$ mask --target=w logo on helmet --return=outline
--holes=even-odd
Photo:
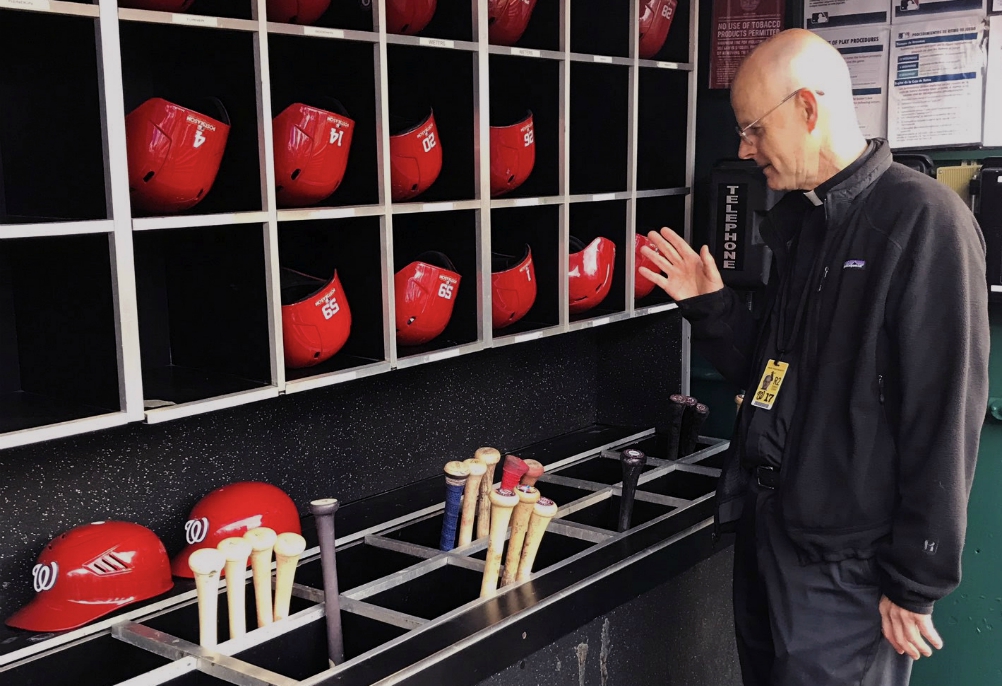
[[[55,585],[58,574],[58,567],[57,562],[53,561],[46,565],[38,564],[34,566],[32,571],[33,577],[33,587],[36,592],[48,591]]]
[[[208,532],[209,521],[205,516],[199,519],[188,520],[185,525],[186,539],[189,544],[193,545],[204,541]]]

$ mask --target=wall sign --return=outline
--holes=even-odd
[[[710,64],[710,89],[725,89],[730,87],[734,75],[743,58],[762,42],[784,28],[785,0],[716,0],[713,4],[713,34]]]

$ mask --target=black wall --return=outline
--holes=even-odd
[[[679,317],[675,311],[637,320],[497,349],[226,410],[155,425],[139,424],[0,452],[0,617],[5,617],[33,596],[30,571],[39,552],[52,537],[74,526],[96,520],[124,519],[148,526],[161,537],[171,555],[183,546],[183,525],[192,506],[208,491],[236,480],[265,480],[284,488],[304,513],[310,499],[332,495],[346,503],[440,473],[445,461],[469,457],[482,444],[509,450],[601,421],[647,428],[656,424],[668,395],[680,389]]]

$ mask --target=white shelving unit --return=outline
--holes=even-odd
[[[93,45],[96,69],[80,88],[97,93],[96,127],[78,133],[101,151],[91,162],[103,174],[103,198],[72,184],[31,190],[54,216],[20,216],[10,202],[34,169],[19,163],[0,166],[0,249],[0,327],[18,332],[8,340],[0,336],[0,449],[141,421],[161,422],[473,353],[664,312],[676,307],[659,292],[634,302],[634,233],[669,224],[691,236],[698,7],[687,8],[687,25],[676,19],[665,47],[685,61],[640,60],[637,51],[639,0],[626,3],[574,2],[575,26],[600,25],[622,49],[591,52],[589,31],[573,32],[571,0],[562,0],[547,44],[489,45],[486,2],[439,2],[438,12],[470,11],[469,31],[429,29],[414,37],[386,33],[384,0],[372,1],[372,30],[328,25],[301,26],[266,21],[265,0],[234,2],[231,17],[121,9],[115,0],[91,3],[54,0],[0,0],[0,23],[13,27],[25,47],[52,39]],[[374,151],[374,159],[352,147],[367,180],[352,191],[340,188],[320,206],[284,210],[276,204],[271,121],[290,67],[282,57],[290,45],[345,59],[352,83],[373,113],[357,118],[356,138]],[[227,88],[233,126],[219,179],[202,204],[185,213],[169,216],[134,216],[129,196],[124,115],[157,90],[176,90],[185,77],[202,91]],[[348,300],[369,313],[364,346],[344,360],[312,370],[287,370],[283,361],[280,272],[290,254],[307,252],[309,236],[329,229],[342,254],[338,261],[363,260],[380,292],[344,287]],[[112,315],[94,345],[92,373],[102,372],[110,389],[97,402],[68,381],[64,389],[50,377],[69,378],[83,363],[56,347],[51,369],[39,369],[32,350],[46,341],[44,328],[31,335],[24,322],[34,311],[17,261],[40,240],[48,251],[75,250],[76,242],[107,244],[107,271],[90,274],[85,283],[63,285],[81,292],[78,320],[109,298]],[[443,173],[437,185],[411,202],[391,202],[388,152],[395,93],[414,56],[473,76],[465,83],[448,68],[427,77],[428,92],[451,92],[472,123],[444,113],[440,126],[445,153],[472,163]],[[394,329],[394,273],[409,261],[417,231],[433,236],[438,225],[458,236],[457,251],[469,256],[456,316],[465,331],[418,350],[397,347]],[[500,99],[492,73],[522,69],[528,82],[552,78],[553,115],[537,133],[537,172],[542,178],[503,198],[489,197],[491,94]],[[517,235],[523,215],[546,225],[531,235],[547,243],[536,269],[546,270],[548,312],[523,328],[491,329],[491,250]],[[571,236],[579,233],[611,237],[617,245],[617,283],[601,307],[574,318],[568,313],[567,262]],[[0,84],[14,90],[13,108],[40,98],[47,81],[61,79],[63,65],[21,54],[16,40],[0,51]],[[190,65],[132,54],[152,41],[183,45],[195,55]],[[0,161],[20,156],[16,133],[0,130]],[[68,200],[83,195],[106,210],[102,217],[75,211]],[[688,383],[688,328],[683,324],[682,386]],[[222,262],[222,277],[199,256],[205,248]],[[456,130],[472,130],[472,139],[446,135]],[[623,164],[606,163],[604,149]],[[23,401],[28,394],[38,401],[31,409]],[[349,254],[364,243],[364,255]]]

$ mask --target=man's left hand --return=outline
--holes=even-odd
[[[921,655],[929,657],[933,654],[926,638],[937,650],[943,648],[943,642],[933,624],[931,615],[922,614],[911,612],[897,605],[885,596],[882,596],[879,605],[882,621],[883,634],[899,654],[907,654],[917,661]]]

